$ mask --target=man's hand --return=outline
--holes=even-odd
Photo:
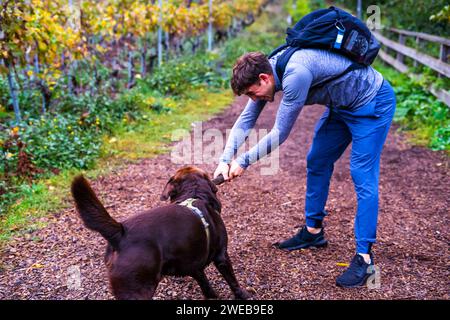
[[[223,162],[219,162],[219,164],[214,173],[213,178],[214,179],[221,174],[223,175],[224,180],[229,180],[229,170],[230,168],[228,164]]]
[[[229,178],[230,180],[240,176],[244,173],[245,169],[240,166],[234,159],[231,163],[229,171]]]
[[[245,169],[240,166],[235,160],[233,160],[230,165],[223,162],[220,162],[214,173],[213,178],[214,179],[221,174],[223,175],[224,179],[224,180],[228,181],[240,176],[244,173]]]

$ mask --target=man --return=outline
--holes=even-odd
[[[392,88],[379,72],[369,66],[349,72],[339,77],[353,62],[340,54],[320,49],[303,49],[295,52],[289,61],[282,79],[278,79],[275,69],[276,62],[282,51],[269,60],[263,53],[253,52],[244,55],[238,59],[233,69],[231,87],[236,95],[246,94],[250,99],[234,125],[214,175],[222,174],[226,180],[231,180],[242,175],[246,168],[286,140],[304,104],[322,104],[328,107],[316,125],[314,138],[307,157],[307,186],[305,202],[306,225],[293,237],[277,244],[278,248],[286,250],[325,246],[327,243],[322,222],[327,213],[325,208],[334,162],[339,159],[347,147],[352,142],[350,169],[357,196],[357,209],[354,227],[356,243],[356,253],[348,269],[336,279],[336,285],[343,287],[355,287],[364,285],[370,275],[369,271],[374,262],[371,248],[376,239],[376,233],[378,210],[378,190],[380,155],[395,111],[396,99]],[[283,90],[283,97],[278,109],[273,129],[252,148],[235,159],[231,160],[248,135],[267,101],[273,101],[275,92]],[[324,86],[313,86],[333,78]]]

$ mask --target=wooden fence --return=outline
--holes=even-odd
[[[405,64],[404,59],[405,56],[414,60],[414,67],[419,63],[428,67],[437,72],[440,77],[450,77],[450,66],[448,63],[448,56],[450,53],[450,39],[424,33],[410,31],[392,28],[386,29],[397,34],[398,34],[398,42],[389,39],[378,32],[373,32],[378,41],[385,47],[396,52],[396,56],[394,57],[381,48],[379,56],[382,60],[391,65],[399,71],[403,73],[407,73],[412,77],[416,77],[417,75],[409,74],[410,67]],[[440,55],[439,59],[436,58],[423,53],[418,50],[405,45],[406,37],[414,37],[418,48],[422,41],[426,41],[438,44],[440,45]],[[431,84],[428,89],[429,91],[448,106],[450,106],[450,95],[448,88],[442,89],[437,88]]]

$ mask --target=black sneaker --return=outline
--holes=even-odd
[[[367,264],[364,259],[360,254],[356,254],[352,260],[349,266],[345,272],[336,279],[336,285],[340,287],[347,288],[353,288],[362,286],[366,284],[368,278],[373,274],[374,270],[369,270],[369,266],[374,264],[372,255],[370,255],[371,259],[371,263]]]
[[[290,251],[299,249],[303,249],[311,247],[319,248],[317,247],[323,247],[327,245],[327,241],[324,237],[324,228],[322,227],[321,231],[317,234],[313,234],[308,231],[306,226],[303,226],[301,230],[295,235],[291,238],[284,241],[275,243],[274,246],[280,249]]]

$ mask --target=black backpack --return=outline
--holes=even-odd
[[[320,9],[312,12],[305,16],[291,28],[287,29],[286,43],[280,46],[271,53],[267,58],[271,58],[281,51],[286,49],[277,60],[276,67],[276,72],[281,82],[287,64],[293,53],[302,48],[318,48],[330,50],[346,56],[355,62],[342,73],[313,86],[319,87],[353,70],[366,67],[372,63],[376,57],[380,48],[380,44],[363,22],[349,13],[337,7],[332,6],[327,9]]]

